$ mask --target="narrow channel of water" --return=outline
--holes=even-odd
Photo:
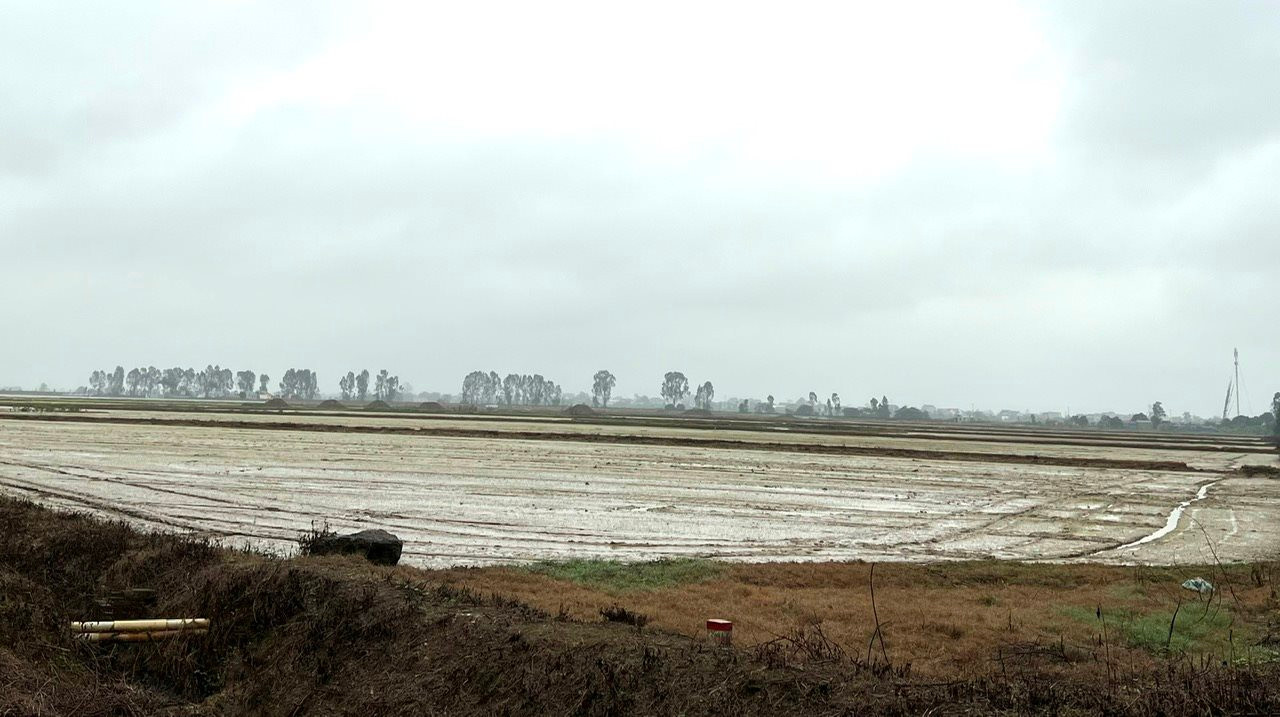
[[[1133,548],[1159,539],[1169,534],[1176,528],[1185,509],[1193,503],[1204,499],[1207,495],[1208,490],[1211,486],[1216,485],[1218,481],[1214,481],[1200,487],[1195,497],[1181,503],[1171,511],[1165,526],[1138,540],[1119,547],[1119,550]]]

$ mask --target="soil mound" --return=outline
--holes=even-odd
[[[374,400],[365,406],[363,410],[374,411],[383,411],[390,410],[391,407],[385,401],[379,400]]]
[[[272,398],[265,402],[264,407],[268,409],[278,410],[291,408],[288,402],[281,398]]]
[[[435,401],[427,401],[419,404],[418,409],[426,411],[436,411],[438,412],[446,410],[443,404]]]
[[[346,408],[343,404],[336,400],[332,399],[328,399],[320,403],[317,408],[321,410],[340,410]]]
[[[596,414],[596,410],[585,404],[577,404],[565,410],[564,413],[571,416],[591,416]]]

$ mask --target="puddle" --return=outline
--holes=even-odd
[[[1118,550],[1133,548],[1159,539],[1169,534],[1176,528],[1185,509],[1193,503],[1204,499],[1207,495],[1208,490],[1211,486],[1216,485],[1218,480],[1201,486],[1197,492],[1195,497],[1182,502],[1171,511],[1165,526],[1138,540],[1119,547]]]

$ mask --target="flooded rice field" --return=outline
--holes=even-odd
[[[934,429],[888,435],[828,435],[774,429],[713,431],[668,426],[442,419],[409,424],[395,417],[146,414],[120,411],[51,421],[0,415],[0,491],[56,505],[275,550],[288,550],[301,531],[326,523],[335,530],[384,527],[405,539],[405,562],[421,566],[476,565],[576,557],[640,560],[671,556],[704,556],[741,560],[905,560],[1000,558],[1155,563],[1198,563],[1274,556],[1280,546],[1280,479],[1237,473],[1239,465],[1276,462],[1252,443],[1150,437],[1150,448],[1127,445],[1141,439],[1078,438]]]

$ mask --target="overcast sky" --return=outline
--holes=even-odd
[[[1246,408],[1261,413],[1280,384],[1280,2],[861,3],[494,3],[0,2],[0,384],[82,386],[93,368],[219,364],[278,375],[289,366],[316,368],[327,392],[346,369],[387,368],[418,389],[456,392],[469,369],[543,373],[571,391],[589,389],[591,372],[608,367],[619,377],[615,395],[656,394],[665,370],[715,382],[718,397],[841,393],[847,406],[886,393],[894,403],[1071,411],[1136,410],[1160,399],[1171,413],[1220,413],[1234,346],[1241,348]]]

